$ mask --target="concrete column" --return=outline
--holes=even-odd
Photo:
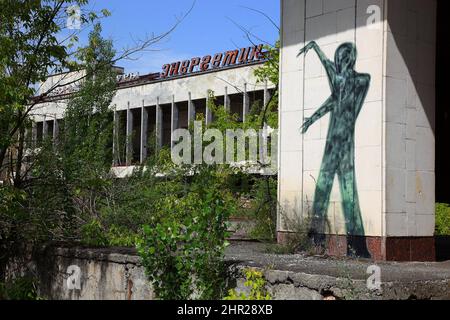
[[[118,166],[119,164],[119,116],[117,111],[114,111],[113,116],[113,166]]]
[[[225,87],[224,101],[224,105],[227,111],[230,111],[231,107],[230,99],[228,93],[228,87]]]
[[[243,102],[243,122],[247,121],[246,120],[247,115],[249,114],[250,108],[250,101],[249,96],[247,90],[247,84],[248,83],[244,84]]]
[[[207,91],[206,98],[206,110],[205,121],[206,125],[208,125],[212,123],[212,112],[209,107],[209,91]]]
[[[148,152],[148,119],[149,117],[147,109],[145,107],[144,101],[142,101],[141,118],[141,129],[140,150],[140,163],[142,164],[146,161]]]
[[[188,124],[191,124],[196,118],[196,114],[195,105],[192,100],[190,91],[189,93],[188,104]]]
[[[280,206],[278,218],[278,240],[287,241],[295,228],[289,221],[302,221],[303,217],[313,216],[313,227],[323,240],[323,245],[331,255],[355,255],[376,260],[425,261],[434,260],[435,204],[435,75],[436,1],[419,0],[413,10],[408,1],[379,1],[381,20],[372,24],[360,23],[367,20],[371,4],[361,1],[351,2],[357,4],[345,19],[351,28],[336,27],[333,18],[345,8],[343,2],[334,1],[335,7],[325,12],[313,6],[304,6],[304,1],[282,0],[282,29],[280,71],[280,125],[278,202]],[[356,70],[366,92],[355,92],[363,102],[345,101],[349,106],[360,111],[351,124],[342,121],[338,126],[325,117],[316,121],[302,133],[299,127],[312,116],[331,94],[327,77],[317,79],[322,67],[320,59],[299,56],[291,49],[295,46],[304,47],[304,39],[313,40],[326,51],[325,43],[330,38],[337,39],[333,49],[325,53],[330,60],[345,40],[339,34],[345,31],[358,53]],[[354,130],[351,141],[341,141],[329,138],[342,133],[338,130]],[[341,160],[341,168],[334,168],[331,173],[323,168]],[[334,146],[347,153],[336,156],[328,146]],[[263,100],[270,101],[269,93],[265,87]],[[335,178],[347,181],[341,189]],[[343,118],[349,113],[342,109]],[[389,32],[385,33],[385,26],[389,26]]]
[[[43,125],[43,133],[42,135],[44,141],[48,136],[48,127],[47,118],[48,117],[44,116]]]
[[[160,100],[158,96],[157,100],[156,111],[156,121],[155,125],[156,129],[156,145],[157,149],[158,149],[162,148],[163,144],[163,135],[162,137],[163,131],[163,114],[162,109],[160,105]]]
[[[179,128],[179,109],[176,103],[175,102],[175,98],[173,95],[172,100],[171,121],[171,133],[172,135],[174,131]],[[173,142],[174,144],[172,137],[171,138],[171,148],[173,148]]]
[[[24,148],[25,150],[29,148],[30,146],[30,140],[29,142],[30,134],[30,130],[27,128],[26,127],[24,134]]]
[[[56,114],[54,115],[53,132],[53,139],[55,144],[56,144],[59,136],[59,123]]]
[[[266,107],[269,102],[271,98],[271,96],[270,92],[268,88],[268,84],[267,79],[264,84],[264,107]]]
[[[133,152],[132,138],[133,132],[133,114],[130,108],[130,104],[128,101],[127,115],[126,136],[126,165],[129,166],[132,164]]]
[[[36,148],[37,144],[37,125],[35,121],[33,120],[32,124],[31,141],[31,146],[32,148]]]

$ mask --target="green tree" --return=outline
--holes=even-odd
[[[56,146],[50,143],[43,146],[31,176],[41,182],[33,186],[35,212],[37,208],[43,213],[53,210],[55,219],[59,217],[58,212],[63,213],[65,224],[61,225],[59,236],[63,237],[69,235],[71,230],[74,238],[80,237],[77,232],[82,225],[91,221],[99,215],[98,210],[105,198],[102,193],[112,182],[110,171],[112,160],[112,113],[110,106],[116,91],[116,73],[113,68],[114,51],[112,41],[103,39],[101,35],[101,27],[97,24],[89,36],[89,45],[80,51],[79,59],[85,67],[85,71],[87,75],[81,83],[78,92],[69,101],[65,112],[64,123]],[[44,198],[56,199],[49,205],[49,201]]]
[[[11,178],[16,186],[20,187],[24,179],[22,168],[24,157],[25,131],[29,115],[38,103],[43,101],[51,92],[60,87],[60,83],[56,83],[46,91],[37,96],[39,88],[38,84],[44,81],[52,73],[59,72],[76,67],[71,61],[73,53],[77,50],[70,50],[76,39],[77,30],[63,40],[57,35],[64,29],[67,20],[69,7],[76,5],[82,8],[87,4],[88,0],[2,0],[0,4],[1,8],[0,15],[0,178]],[[83,11],[80,17],[82,22],[92,22],[98,17],[95,13]]]
[[[79,92],[70,99],[67,110],[66,124],[62,130],[58,145],[53,145],[52,141],[45,141],[36,156],[29,177],[18,185],[3,185],[0,189],[0,272],[10,257],[19,255],[22,244],[32,245],[43,241],[75,239],[80,219],[79,213],[94,210],[95,206],[87,204],[95,202],[95,197],[104,183],[108,183],[107,176],[111,162],[109,142],[112,138],[111,112],[108,108],[116,89],[115,74],[112,68],[112,60],[115,54],[111,41],[102,39],[100,35],[101,28],[97,24],[89,38],[89,45],[78,53],[79,65],[84,65],[86,77],[81,83]]]

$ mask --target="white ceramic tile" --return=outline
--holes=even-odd
[[[349,7],[350,8],[344,9],[346,5],[343,5],[341,10],[337,12],[337,42],[341,43],[346,42],[355,42],[356,32],[355,27],[356,21],[354,4],[355,4],[354,0],[349,1],[353,2],[353,6]],[[348,0],[332,0],[332,2],[348,2]],[[334,9],[330,11],[335,11]],[[326,1],[328,0],[323,0]]]
[[[382,191],[371,191],[359,190],[359,199],[362,218],[366,236],[382,236]]]
[[[405,170],[397,169],[386,169],[386,211],[389,213],[404,213],[406,209],[405,207],[406,193],[406,174]]]
[[[306,16],[307,18],[316,16],[324,14],[323,13],[323,1],[321,0],[306,0]]]
[[[434,172],[435,168],[435,140],[433,132],[431,129],[418,127],[416,133],[417,131],[416,140],[416,169],[420,171],[427,171]]]
[[[283,12],[284,16],[282,20],[283,22],[283,28],[284,34],[290,33],[292,32],[296,32],[300,30],[304,30],[305,8],[305,0],[282,0]]]
[[[435,174],[431,172],[422,172],[418,171],[416,174],[416,210],[417,214],[430,215],[434,215],[435,205]]]
[[[407,171],[406,178],[406,201],[409,203],[414,203],[414,215],[415,213],[415,203],[417,199],[416,196],[416,171]]]
[[[320,170],[321,165],[323,157],[325,146],[325,140],[312,140],[308,141],[304,140],[304,171],[311,171]]]
[[[323,104],[331,95],[331,91],[328,83],[328,79],[325,77],[320,77],[322,78],[305,79],[305,104],[304,106],[305,110],[311,109],[316,110],[320,108]]]
[[[362,73],[367,73],[371,76],[371,80],[369,90],[365,101],[368,102],[377,101],[381,101],[383,98],[383,89],[384,85],[383,80],[383,60],[382,56],[372,58],[364,59],[358,59],[356,67],[357,72]]]
[[[306,42],[314,40],[321,46],[337,42],[336,41],[337,25],[337,17],[336,13],[330,13],[307,19],[306,24]]]
[[[300,49],[304,47],[304,32],[294,32],[289,35],[289,39],[287,42],[285,39],[282,51],[282,72],[298,71],[303,70],[304,60],[304,55],[298,57],[298,52],[299,54]]]
[[[281,168],[279,175],[280,175],[280,181],[281,189],[285,191],[301,191],[302,171],[302,152],[281,152],[281,156],[280,160]]]
[[[352,8],[353,8],[353,12],[355,12],[354,8],[355,6],[355,0],[323,0],[323,7],[324,13],[326,13],[345,9]]]
[[[386,75],[393,78],[406,80],[408,72],[408,68],[405,59],[404,52],[406,51],[407,41],[406,37],[402,36],[395,36],[389,32],[385,34],[386,38]]]
[[[416,225],[417,231],[415,236],[418,237],[429,237],[434,236],[435,230],[435,216],[433,215],[416,215],[415,220],[416,218]]]
[[[296,111],[292,112],[285,112],[281,113],[281,152],[298,151],[302,151],[302,137],[300,132],[300,128],[303,121],[303,113],[300,111]]]
[[[382,111],[383,105],[381,101],[376,102],[370,102],[364,104],[356,123],[355,134],[355,147],[381,146],[382,142]]]
[[[406,124],[406,80],[402,80],[388,77],[386,79],[386,121],[391,123],[402,124]]]
[[[405,214],[387,214],[386,217],[386,228],[387,236],[390,237],[402,237],[407,236],[408,232],[407,227],[407,215]]]
[[[405,125],[388,123],[386,125],[386,160],[386,166],[389,168],[406,169],[406,145],[405,132],[406,130]]]
[[[281,94],[281,108],[280,108],[282,112],[297,111],[303,110],[303,80],[302,73],[297,71],[289,72],[282,73],[281,86],[282,93]]]
[[[357,184],[359,190],[372,191],[382,191],[382,169],[381,171],[382,164],[381,151],[381,147],[365,147],[363,148],[357,148],[355,151],[355,161]]]

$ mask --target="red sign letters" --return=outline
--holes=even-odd
[[[165,64],[162,69],[161,78],[165,78],[185,75],[196,72],[204,72],[210,70],[241,64],[243,64],[264,59],[263,48],[263,44],[252,47],[244,48],[238,50],[228,51],[224,53],[218,53],[213,56],[209,55],[202,57],[204,58],[195,57],[190,60],[180,61],[169,64]]]

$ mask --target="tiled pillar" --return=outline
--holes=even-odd
[[[34,148],[36,148],[37,144],[37,122],[36,124],[35,119],[33,119],[32,123],[31,142],[31,146]]]
[[[431,259],[433,252],[432,247],[435,228],[435,96],[436,19],[437,7],[436,0],[398,1],[389,0],[387,4],[387,28],[384,33],[386,45],[386,71],[383,77],[385,86],[384,117],[383,121],[384,131],[384,149],[385,161],[383,165],[385,176],[385,204],[383,208],[383,219],[385,223],[385,233],[387,237],[386,252],[387,258],[391,260],[414,260]],[[399,250],[399,239],[403,239],[401,245],[411,247],[410,251]]]
[[[224,106],[228,112],[229,111],[230,111],[231,106],[230,99],[230,98],[228,94],[228,87],[225,87],[224,102]]]
[[[206,94],[206,113],[205,118],[206,125],[208,125],[212,123],[213,116],[212,111],[209,107],[209,99],[210,99],[209,95],[209,91],[207,91]]]
[[[188,96],[188,122],[189,126],[192,122],[194,122],[196,118],[196,111],[194,102],[192,101],[192,97],[191,92],[189,92]]]
[[[175,102],[175,98],[173,95],[172,99],[172,103],[171,120],[171,133],[173,134],[175,130],[179,128],[179,110],[177,105]],[[171,138],[171,148],[173,148],[174,144],[172,137]]]
[[[42,137],[43,135],[43,140],[45,140],[48,136],[48,127],[47,116],[44,116],[43,119],[43,132]]]
[[[119,161],[119,148],[120,150],[119,141],[119,133],[120,119],[118,112],[114,110],[113,115],[113,166],[117,166],[120,164]]]
[[[58,121],[57,116],[55,113],[54,117],[53,130],[53,140],[55,144],[57,143],[59,136],[59,119]]]
[[[163,144],[163,113],[162,109],[160,105],[160,99],[158,96],[157,100],[156,111],[156,121],[155,125],[156,129],[156,145],[157,149],[158,149],[162,148]]]
[[[247,90],[247,83],[244,84],[243,101],[243,122],[247,121],[246,120],[246,118],[250,111],[250,101],[249,96]]]
[[[128,102],[127,114],[126,131],[126,165],[129,166],[132,164],[133,154],[133,138],[133,120],[134,122],[132,110],[130,108],[130,103]]]
[[[265,80],[264,87],[264,107],[266,107],[269,102],[271,98],[271,96],[270,92],[268,88],[268,84],[267,80]]]
[[[279,241],[284,241],[295,229],[293,221],[307,221],[304,217],[313,216],[324,221],[324,245],[331,255],[348,255],[353,249],[360,252],[367,251],[372,258],[382,260],[432,260],[434,256],[435,147],[434,126],[435,92],[436,0],[401,1],[397,0],[316,1],[302,0],[296,1],[282,0],[282,12],[280,72],[279,204],[278,231]],[[345,43],[353,43],[357,51],[355,70],[361,77],[371,76],[363,104],[356,114],[355,124],[347,129],[352,131],[350,160],[355,173],[348,171],[347,179],[354,180],[346,194],[342,192],[339,183],[339,169],[326,179],[323,169],[325,163],[342,163],[338,156],[330,152],[331,113],[323,114],[303,134],[300,129],[306,120],[312,117],[333,94],[329,84],[329,76],[314,49],[298,57],[299,50],[313,40],[330,62],[334,64],[335,51]],[[327,201],[322,194],[325,185],[331,187],[328,207],[321,208]],[[269,101],[266,92],[263,100]]]
[[[146,161],[148,153],[148,121],[149,117],[147,107],[146,109],[145,104],[143,100],[142,102],[141,115],[141,131],[140,144],[141,148],[140,157],[140,163],[142,164]]]

